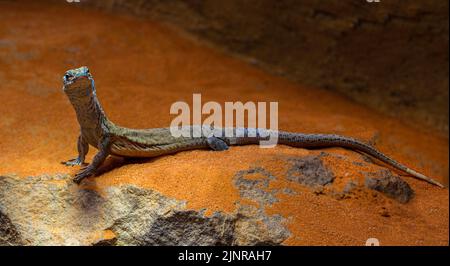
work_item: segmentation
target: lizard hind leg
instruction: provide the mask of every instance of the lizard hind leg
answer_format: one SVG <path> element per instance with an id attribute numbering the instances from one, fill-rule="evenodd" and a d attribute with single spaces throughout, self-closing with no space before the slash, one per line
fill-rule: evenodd
<path id="1" fill-rule="evenodd" d="M 228 150 L 229 148 L 229 147 L 225 141 L 219 138 L 213 136 L 207 138 L 207 142 L 210 148 L 215 151 L 221 151 Z"/>

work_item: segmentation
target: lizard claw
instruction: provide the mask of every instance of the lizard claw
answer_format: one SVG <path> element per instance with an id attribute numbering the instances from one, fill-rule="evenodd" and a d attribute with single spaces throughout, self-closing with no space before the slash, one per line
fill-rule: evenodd
<path id="1" fill-rule="evenodd" d="M 80 184 L 80 183 L 83 179 L 88 177 L 94 174 L 95 171 L 88 167 L 84 167 L 81 171 L 76 174 L 74 179 L 73 180 L 75 183 Z"/>
<path id="2" fill-rule="evenodd" d="M 62 161 L 61 164 L 68 166 L 82 165 L 86 164 L 79 159 L 80 158 L 74 158 L 76 159 L 72 159 L 67 161 Z"/>

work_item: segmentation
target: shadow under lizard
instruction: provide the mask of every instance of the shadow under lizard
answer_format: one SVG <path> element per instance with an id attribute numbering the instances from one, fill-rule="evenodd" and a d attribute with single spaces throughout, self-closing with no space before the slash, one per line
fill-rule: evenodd
<path id="1" fill-rule="evenodd" d="M 78 150 L 78 157 L 62 163 L 69 166 L 83 165 L 90 145 L 98 149 L 98 153 L 94 156 L 93 161 L 78 172 L 73 180 L 76 183 L 80 183 L 83 179 L 93 175 L 109 155 L 125 157 L 154 157 L 188 150 L 201 149 L 211 149 L 217 151 L 227 150 L 230 145 L 244 145 L 257 144 L 262 140 L 267 140 L 267 129 L 249 129 L 245 128 L 243 136 L 227 137 L 206 136 L 198 137 L 174 137 L 171 133 L 169 128 L 133 129 L 117 126 L 107 118 L 97 98 L 94 80 L 87 67 L 81 67 L 76 69 L 68 70 L 63 77 L 63 89 L 75 109 L 80 128 L 77 146 Z M 341 147 L 365 153 L 383 162 L 420 179 L 441 187 L 445 187 L 438 182 L 401 164 L 380 152 L 371 146 L 353 138 L 331 134 L 307 134 L 278 131 L 278 143 L 294 147 L 308 148 L 329 147 Z M 249 136 L 249 130 L 256 132 L 256 136 Z M 191 127 L 191 133 L 195 127 Z"/>

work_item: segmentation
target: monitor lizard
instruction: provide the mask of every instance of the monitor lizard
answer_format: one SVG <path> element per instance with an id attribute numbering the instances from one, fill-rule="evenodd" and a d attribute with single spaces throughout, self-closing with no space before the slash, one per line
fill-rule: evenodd
<path id="1" fill-rule="evenodd" d="M 88 68 L 84 66 L 79 68 L 68 70 L 63 77 L 63 90 L 68 97 L 75 110 L 80 129 L 77 145 L 78 151 L 78 158 L 62 162 L 66 166 L 85 165 L 84 161 L 90 145 L 97 148 L 98 152 L 89 165 L 83 167 L 75 176 L 73 181 L 79 184 L 84 178 L 94 175 L 96 171 L 109 155 L 125 157 L 154 157 L 194 149 L 211 149 L 215 151 L 227 150 L 230 145 L 241 145 L 256 144 L 267 138 L 268 133 L 267 129 L 244 129 L 243 136 L 226 137 L 218 137 L 214 135 L 197 137 L 174 137 L 169 128 L 135 129 L 127 128 L 116 125 L 107 118 L 97 98 L 94 80 Z M 332 134 L 306 134 L 277 131 L 278 143 L 294 147 L 310 148 L 327 147 L 333 146 L 346 148 L 367 154 L 383 162 L 420 179 L 440 187 L 444 187 L 441 183 L 413 170 L 385 155 L 371 146 L 353 138 Z M 256 135 L 249 135 L 250 130 L 256 131 Z M 191 125 L 191 133 L 196 129 Z"/>

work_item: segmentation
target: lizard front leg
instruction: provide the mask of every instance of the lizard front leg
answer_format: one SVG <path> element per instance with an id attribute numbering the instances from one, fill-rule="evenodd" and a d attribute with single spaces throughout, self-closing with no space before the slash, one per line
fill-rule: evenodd
<path id="1" fill-rule="evenodd" d="M 78 138 L 77 143 L 78 156 L 77 158 L 66 161 L 60 162 L 63 164 L 67 166 L 70 166 L 86 164 L 84 162 L 86 154 L 88 153 L 89 147 L 88 143 L 85 141 L 81 134 L 80 134 Z"/>
<path id="2" fill-rule="evenodd" d="M 94 157 L 92 163 L 87 166 L 83 168 L 76 174 L 74 179 L 72 180 L 76 183 L 79 184 L 83 179 L 88 177 L 94 174 L 99 167 L 105 160 L 108 155 L 109 155 L 111 142 L 110 141 L 110 137 L 103 137 L 99 143 L 98 148 L 98 152 Z"/>

